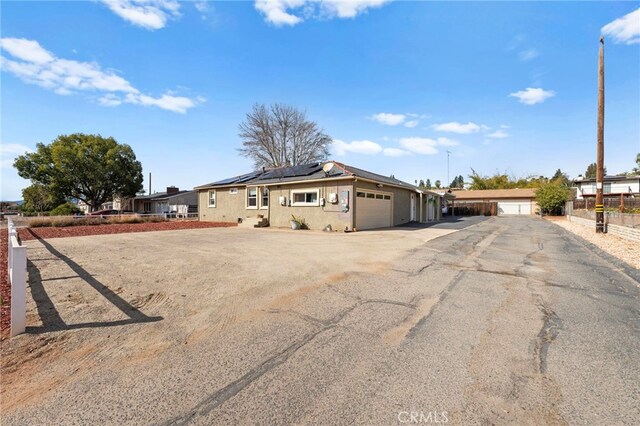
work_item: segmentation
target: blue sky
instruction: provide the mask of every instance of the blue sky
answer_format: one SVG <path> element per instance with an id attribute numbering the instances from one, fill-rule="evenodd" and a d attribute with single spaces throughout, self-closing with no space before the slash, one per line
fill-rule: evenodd
<path id="1" fill-rule="evenodd" d="M 154 192 L 172 184 L 184 189 L 251 170 L 252 163 L 238 155 L 238 125 L 254 103 L 284 102 L 303 109 L 334 139 L 333 159 L 412 182 L 416 179 L 447 180 L 447 154 L 450 150 L 450 179 L 459 174 L 466 176 L 474 169 L 486 175 L 499 171 L 516 175 L 552 175 L 558 167 L 574 178 L 595 160 L 598 37 L 606 35 L 606 94 L 605 163 L 610 173 L 631 170 L 640 147 L 640 2 L 390 2 L 371 0 L 309 2 L 302 0 L 223 2 L 182 2 L 158 0 L 140 4 L 134 1 L 2 2 L 1 91 L 2 199 L 19 199 L 21 189 L 28 185 L 11 167 L 14 157 L 41 142 L 48 143 L 62 133 L 100 133 L 132 146 L 144 168 L 145 178 L 152 172 Z"/>

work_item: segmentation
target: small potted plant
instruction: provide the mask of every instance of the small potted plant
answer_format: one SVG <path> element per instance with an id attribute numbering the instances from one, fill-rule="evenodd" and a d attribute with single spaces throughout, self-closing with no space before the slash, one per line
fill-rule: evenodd
<path id="1" fill-rule="evenodd" d="M 292 230 L 296 230 L 305 229 L 306 225 L 304 218 L 300 217 L 296 217 L 296 216 L 292 214 L 290 222 Z"/>

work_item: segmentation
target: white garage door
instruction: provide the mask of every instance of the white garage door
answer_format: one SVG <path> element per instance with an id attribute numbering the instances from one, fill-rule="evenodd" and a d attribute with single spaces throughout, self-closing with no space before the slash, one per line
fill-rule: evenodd
<path id="1" fill-rule="evenodd" d="M 360 230 L 388 227 L 392 226 L 392 194 L 374 191 L 360 189 L 356 189 L 356 198 L 355 209 L 356 223 L 355 227 Z"/>
<path id="2" fill-rule="evenodd" d="M 528 215 L 532 214 L 532 203 L 529 201 L 499 201 L 498 204 L 498 215 Z"/>

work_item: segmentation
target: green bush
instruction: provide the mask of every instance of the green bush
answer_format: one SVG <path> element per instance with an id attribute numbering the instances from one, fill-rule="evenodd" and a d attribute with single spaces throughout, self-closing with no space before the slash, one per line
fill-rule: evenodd
<path id="1" fill-rule="evenodd" d="M 570 189 L 556 182 L 549 182 L 541 185 L 536 191 L 536 201 L 543 213 L 554 215 L 558 215 L 562 213 L 562 208 L 570 196 Z"/>
<path id="2" fill-rule="evenodd" d="M 49 212 L 49 216 L 71 216 L 77 214 L 81 212 L 75 205 L 69 202 L 67 202 L 58 206 Z"/>

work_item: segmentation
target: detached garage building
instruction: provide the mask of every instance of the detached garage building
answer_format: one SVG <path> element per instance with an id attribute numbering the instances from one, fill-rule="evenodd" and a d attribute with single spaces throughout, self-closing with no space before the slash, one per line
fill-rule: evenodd
<path id="1" fill-rule="evenodd" d="M 538 207 L 535 201 L 535 189 L 531 188 L 525 188 L 523 189 L 476 190 L 467 190 L 455 191 L 455 205 L 458 206 L 464 203 L 497 203 L 497 215 L 528 215 L 535 214 Z"/>
<path id="2" fill-rule="evenodd" d="M 437 193 L 422 189 L 394 178 L 381 175 L 333 161 L 257 171 L 196 187 L 199 194 L 199 215 L 201 221 L 251 222 L 264 217 L 270 226 L 289 227 L 292 215 L 304 219 L 309 228 L 318 230 L 330 225 L 333 230 L 361 230 L 390 227 L 412 222 L 426 222 L 440 219 L 441 198 Z"/>

